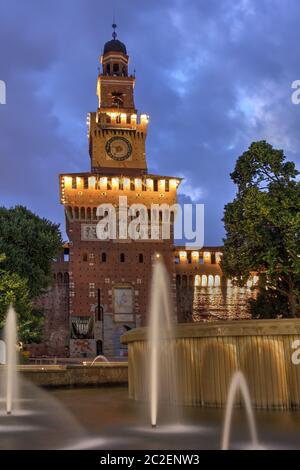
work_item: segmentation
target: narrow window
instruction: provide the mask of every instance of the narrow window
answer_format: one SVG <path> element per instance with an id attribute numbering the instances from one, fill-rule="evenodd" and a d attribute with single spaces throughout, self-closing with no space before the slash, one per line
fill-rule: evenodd
<path id="1" fill-rule="evenodd" d="M 102 262 L 105 263 L 107 259 L 106 253 L 102 253 L 101 258 Z"/>
<path id="2" fill-rule="evenodd" d="M 139 263 L 143 263 L 144 259 L 144 257 L 142 253 L 140 253 L 139 256 Z"/>
<path id="3" fill-rule="evenodd" d="M 122 253 L 120 255 L 120 262 L 123 263 L 125 262 L 125 255 L 126 254 Z"/>

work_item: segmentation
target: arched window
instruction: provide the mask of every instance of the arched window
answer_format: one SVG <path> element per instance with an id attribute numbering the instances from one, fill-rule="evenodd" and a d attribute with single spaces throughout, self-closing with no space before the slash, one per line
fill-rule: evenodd
<path id="1" fill-rule="evenodd" d="M 83 256 L 83 261 L 86 262 L 88 261 L 88 257 L 87 253 L 84 253 Z"/>
<path id="2" fill-rule="evenodd" d="M 120 262 L 123 263 L 125 262 L 125 255 L 126 254 L 122 253 L 120 255 Z"/>
<path id="3" fill-rule="evenodd" d="M 142 253 L 140 253 L 139 256 L 139 263 L 143 263 L 144 259 L 144 257 Z"/>
<path id="4" fill-rule="evenodd" d="M 101 256 L 101 260 L 104 264 L 106 262 L 107 258 L 106 253 L 103 252 Z"/>

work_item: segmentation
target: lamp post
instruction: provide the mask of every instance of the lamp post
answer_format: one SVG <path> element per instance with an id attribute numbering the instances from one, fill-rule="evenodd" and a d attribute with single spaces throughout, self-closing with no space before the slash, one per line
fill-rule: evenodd
<path id="1" fill-rule="evenodd" d="M 105 336 L 104 327 L 104 310 L 102 306 L 101 305 L 101 291 L 99 288 L 97 291 L 97 303 L 98 321 L 101 322 L 102 322 L 102 353 L 104 353 L 104 340 Z"/>

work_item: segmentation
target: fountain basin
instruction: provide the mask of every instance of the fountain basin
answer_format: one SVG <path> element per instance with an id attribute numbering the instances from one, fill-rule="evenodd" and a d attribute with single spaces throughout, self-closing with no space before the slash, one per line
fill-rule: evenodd
<path id="1" fill-rule="evenodd" d="M 110 363 L 102 363 L 92 367 L 88 365 L 24 365 L 18 366 L 18 369 L 24 378 L 38 386 L 51 387 L 88 386 L 101 385 L 110 385 L 114 384 L 118 385 L 127 384 L 128 378 L 127 369 L 128 371 L 127 363 L 123 362 L 112 362 Z M 0 367 L 0 381 L 1 376 L 4 372 L 4 366 Z"/>
<path id="2" fill-rule="evenodd" d="M 189 405 L 219 407 L 225 406 L 230 382 L 235 371 L 239 370 L 243 372 L 248 382 L 252 402 L 254 407 L 262 409 L 300 409 L 300 365 L 293 364 L 292 355 L 295 351 L 292 346 L 294 341 L 300 338 L 300 319 L 284 319 L 282 320 L 248 320 L 195 324 L 180 324 L 175 327 L 174 342 L 179 381 L 179 399 L 182 404 Z M 147 340 L 147 327 L 127 332 L 122 338 L 122 342 L 128 345 L 128 370 L 129 392 L 130 397 L 136 400 L 146 400 L 148 395 L 146 375 L 149 359 L 149 348 Z M 239 396 L 236 404 L 240 404 Z"/>

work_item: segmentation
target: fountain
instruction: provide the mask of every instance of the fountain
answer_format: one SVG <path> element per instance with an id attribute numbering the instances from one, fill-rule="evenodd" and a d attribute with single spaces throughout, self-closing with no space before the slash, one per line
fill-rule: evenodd
<path id="1" fill-rule="evenodd" d="M 231 431 L 231 427 L 233 410 L 234 403 L 237 392 L 240 390 L 246 409 L 247 417 L 249 425 L 253 449 L 258 449 L 258 441 L 256 425 L 252 407 L 250 395 L 248 386 L 245 378 L 242 372 L 239 371 L 234 374 L 230 385 L 226 407 L 225 417 L 224 424 L 221 447 L 222 450 L 228 450 Z"/>
<path id="2" fill-rule="evenodd" d="M 98 359 L 102 359 L 103 362 L 108 363 L 109 363 L 109 360 L 103 355 L 99 355 L 95 357 L 91 363 L 90 366 L 93 366 Z"/>
<path id="3" fill-rule="evenodd" d="M 5 332 L 6 356 L 6 411 L 7 415 L 11 415 L 14 406 L 15 406 L 18 394 L 17 364 L 17 356 L 16 352 L 17 338 L 17 328 L 16 313 L 13 307 L 10 305 L 7 315 L 6 319 Z"/>
<path id="4" fill-rule="evenodd" d="M 148 335 L 148 340 L 150 351 L 150 375 L 149 379 L 150 399 L 150 407 L 151 425 L 155 428 L 157 424 L 158 406 L 159 400 L 163 398 L 162 393 L 164 391 L 168 395 L 168 401 L 173 404 L 177 403 L 177 385 L 175 363 L 175 344 L 173 331 L 172 304 L 169 297 L 168 274 L 162 262 L 158 257 L 154 265 L 151 288 L 150 319 Z M 162 369 L 162 362 L 165 366 L 164 373 L 167 377 L 165 389 L 163 390 Z"/>

